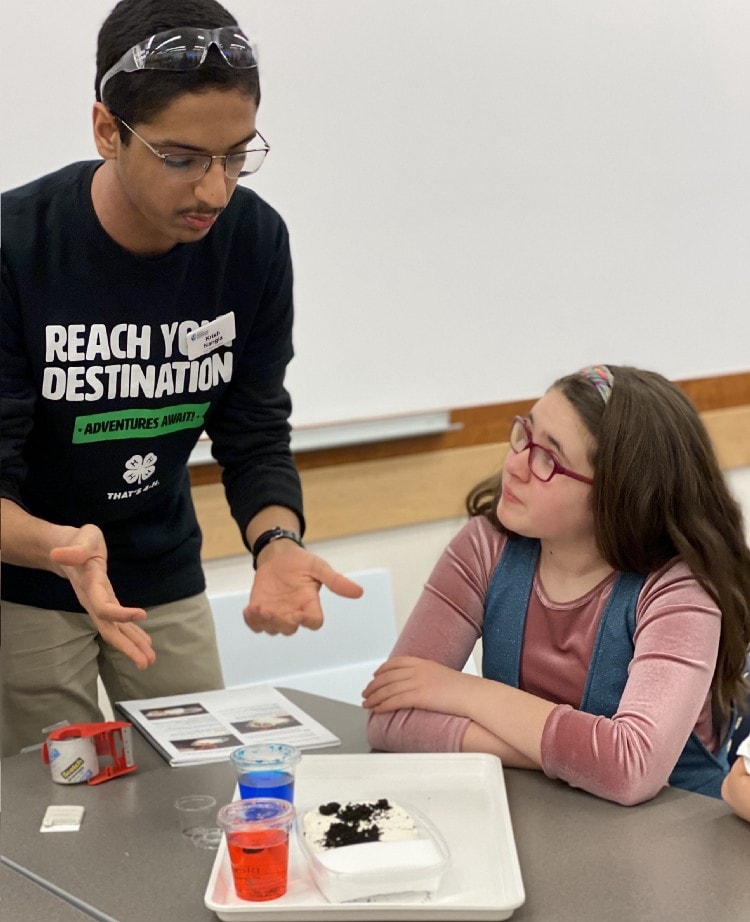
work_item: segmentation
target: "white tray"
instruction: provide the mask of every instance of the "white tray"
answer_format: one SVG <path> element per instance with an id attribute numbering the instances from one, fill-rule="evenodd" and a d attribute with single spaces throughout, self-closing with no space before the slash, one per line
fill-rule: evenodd
<path id="1" fill-rule="evenodd" d="M 274 922 L 334 922 L 396 920 L 505 920 L 525 899 L 500 759 L 485 754 L 379 754 L 327 755 L 304 754 L 296 772 L 295 803 L 305 810 L 326 802 L 385 798 L 411 803 L 429 817 L 444 836 L 452 858 L 438 890 L 431 894 L 397 895 L 353 902 L 329 903 L 315 885 L 296 838 L 291 839 L 288 893 L 274 901 L 252 903 L 240 900 L 235 895 L 225 841 L 220 846 L 205 893 L 205 905 L 226 922 L 260 922 L 260 918 Z"/>

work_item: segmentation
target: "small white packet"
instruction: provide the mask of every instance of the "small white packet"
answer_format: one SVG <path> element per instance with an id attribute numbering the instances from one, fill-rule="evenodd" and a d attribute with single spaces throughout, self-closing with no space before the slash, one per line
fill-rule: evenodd
<path id="1" fill-rule="evenodd" d="M 79 831 L 85 808 L 83 806 L 65 805 L 52 805 L 47 808 L 39 832 Z"/>

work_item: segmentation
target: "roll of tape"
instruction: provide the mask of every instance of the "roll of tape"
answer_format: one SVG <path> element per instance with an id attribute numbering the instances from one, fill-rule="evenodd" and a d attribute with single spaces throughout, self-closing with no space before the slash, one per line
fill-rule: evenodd
<path id="1" fill-rule="evenodd" d="M 63 740 L 48 740 L 47 744 L 52 781 L 63 784 L 74 784 L 84 782 L 99 773 L 99 767 L 95 741 L 90 738 L 75 738 Z"/>

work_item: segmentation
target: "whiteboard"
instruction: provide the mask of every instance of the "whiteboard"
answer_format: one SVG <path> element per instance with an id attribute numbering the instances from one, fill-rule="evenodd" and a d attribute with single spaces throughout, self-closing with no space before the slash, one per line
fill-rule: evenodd
<path id="1" fill-rule="evenodd" d="M 750 8 L 746 0 L 257 0 L 226 0 L 241 24 L 258 41 L 263 98 L 257 124 L 273 148 L 261 172 L 247 181 L 282 213 L 290 229 L 295 267 L 296 353 L 288 375 L 297 427 L 494 403 L 538 395 L 558 375 L 596 361 L 639 364 L 680 379 L 746 370 L 750 364 Z M 96 157 L 90 129 L 96 33 L 111 4 L 95 0 L 6 4 L 3 17 L 1 186 L 6 189 L 73 160 Z"/>

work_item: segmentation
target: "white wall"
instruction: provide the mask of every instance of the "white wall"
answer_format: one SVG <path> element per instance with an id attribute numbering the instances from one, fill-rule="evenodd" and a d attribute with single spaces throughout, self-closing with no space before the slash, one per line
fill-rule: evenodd
<path id="1" fill-rule="evenodd" d="M 556 376 L 595 361 L 641 365 L 677 380 L 745 370 L 750 339 L 750 222 L 750 2 L 742 0 L 231 0 L 226 2 L 259 45 L 263 96 L 258 125 L 272 145 L 267 163 L 249 183 L 281 211 L 290 227 L 296 279 L 296 356 L 289 373 L 296 426 L 504 402 L 539 394 Z M 0 116 L 6 129 L 0 149 L 0 184 L 4 189 L 72 161 L 96 156 L 90 129 L 96 33 L 115 0 L 22 0 L 3 5 L 4 52 L 0 56 Z"/>
<path id="2" fill-rule="evenodd" d="M 347 538 L 314 543 L 309 547 L 336 568 L 344 572 L 373 567 L 387 567 L 392 575 L 397 622 L 400 629 L 408 617 L 434 564 L 442 550 L 463 523 L 463 518 L 389 530 Z M 253 572 L 249 557 L 241 556 L 207 562 L 206 569 L 208 592 L 236 591 L 246 586 L 249 594 Z M 734 493 L 740 501 L 744 510 L 746 535 L 750 544 L 750 466 L 728 472 L 728 480 Z"/>

